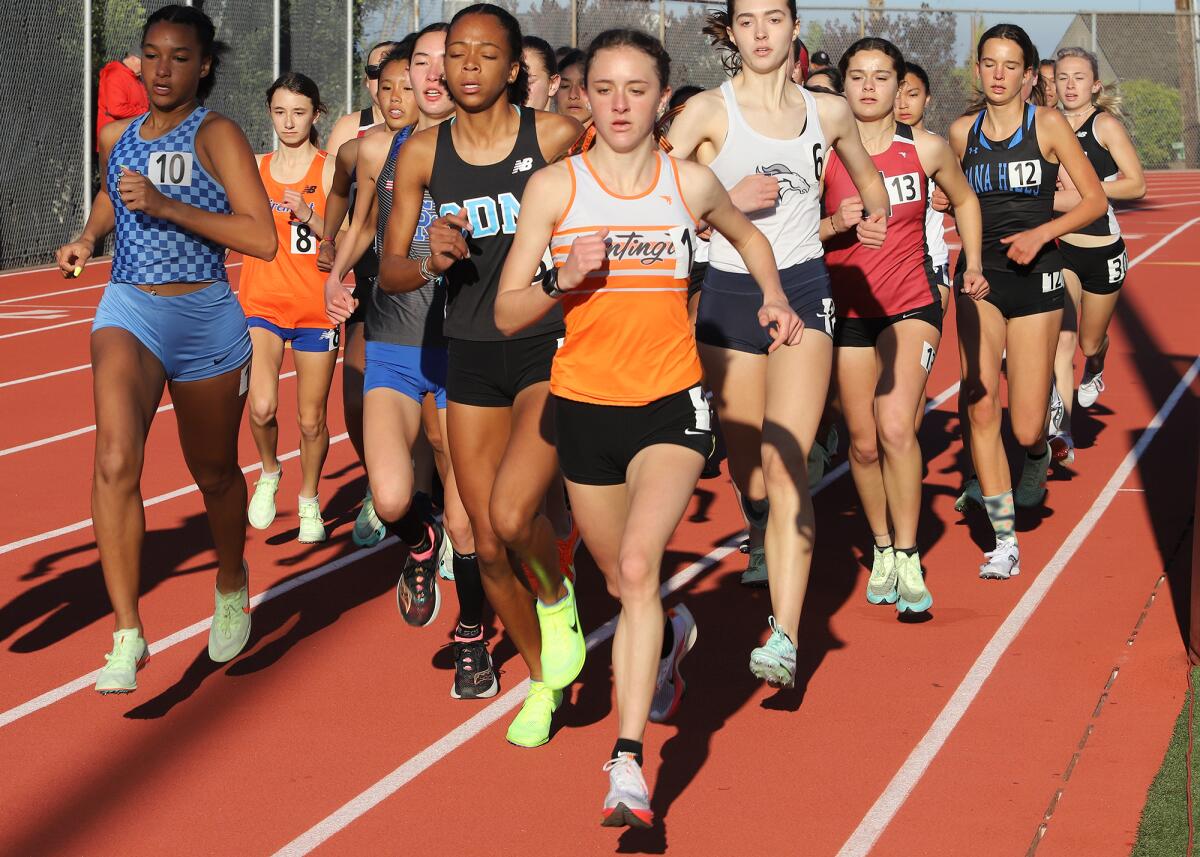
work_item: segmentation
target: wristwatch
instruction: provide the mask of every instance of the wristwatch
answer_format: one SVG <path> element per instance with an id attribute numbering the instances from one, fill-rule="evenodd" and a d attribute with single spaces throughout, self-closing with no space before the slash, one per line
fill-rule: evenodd
<path id="1" fill-rule="evenodd" d="M 566 292 L 558 288 L 558 283 L 559 269 L 553 266 L 544 276 L 541 282 L 542 288 L 546 295 L 553 299 L 557 300 L 566 294 Z"/>

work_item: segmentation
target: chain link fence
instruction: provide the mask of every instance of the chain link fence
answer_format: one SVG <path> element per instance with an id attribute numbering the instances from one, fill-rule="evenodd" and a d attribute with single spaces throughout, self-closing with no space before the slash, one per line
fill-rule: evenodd
<path id="1" fill-rule="evenodd" d="M 864 35 L 886 36 L 929 72 L 933 97 L 926 124 L 941 134 L 974 97 L 973 47 L 981 31 L 1004 20 L 1021 23 L 1045 58 L 1065 46 L 1081 46 L 1098 54 L 1102 80 L 1121 95 L 1123 116 L 1147 168 L 1200 167 L 1197 79 L 1200 18 L 1191 14 L 1105 12 L 959 11 L 877 6 L 860 8 L 806 7 L 800 10 L 800 32 L 810 51 L 825 50 L 836 61 L 851 42 Z M 137 46 L 146 16 L 166 4 L 160 0 L 22 0 L 11 5 L 0 38 L 0 109 L 23 131 L 0 140 L 0 160 L 10 181 L 0 186 L 0 269 L 49 262 L 55 249 L 80 231 L 96 186 L 94 150 L 95 86 L 100 67 Z M 239 121 L 256 151 L 270 150 L 275 142 L 263 95 L 278 71 L 296 70 L 316 79 L 330 112 L 318 126 L 323 138 L 338 116 L 367 104 L 363 81 L 364 54 L 374 42 L 398 38 L 425 25 L 450 18 L 470 0 L 192 0 L 213 18 L 227 47 L 209 105 Z M 672 85 L 716 86 L 725 78 L 720 56 L 701 33 L 706 13 L 725 4 L 690 0 L 499 0 L 519 18 L 526 33 L 539 35 L 555 46 L 584 46 L 604 28 L 634 26 L 662 38 L 672 57 Z"/>

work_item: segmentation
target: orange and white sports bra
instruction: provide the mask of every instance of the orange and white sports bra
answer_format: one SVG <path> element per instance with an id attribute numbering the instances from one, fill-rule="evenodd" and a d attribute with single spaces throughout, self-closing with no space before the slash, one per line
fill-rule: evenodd
<path id="1" fill-rule="evenodd" d="M 325 217 L 326 203 L 323 175 L 327 152 L 318 151 L 302 180 L 285 185 L 272 178 L 270 167 L 273 154 L 267 154 L 261 160 L 259 172 L 270 201 L 279 248 L 271 263 L 246 255 L 239 285 L 239 299 L 246 315 L 263 318 L 281 328 L 311 328 L 328 329 L 336 326 L 325 313 L 324 288 L 326 274 L 317 269 L 316 264 L 320 237 L 314 229 L 299 220 L 283 204 L 284 190 L 299 191 L 316 216 Z"/>
<path id="2" fill-rule="evenodd" d="M 702 374 L 694 335 L 687 315 L 687 290 L 696 238 L 696 221 L 682 197 L 676 162 L 658 151 L 654 182 L 642 193 L 624 198 L 606 188 L 584 153 L 566 160 L 572 180 L 572 195 L 566 211 L 552 233 L 551 249 L 556 267 L 564 264 L 575 238 L 607 227 L 608 258 L 606 264 L 562 298 L 566 328 L 565 340 L 554 358 L 550 382 L 551 391 L 562 398 L 604 405 L 641 406 L 698 384 Z"/>

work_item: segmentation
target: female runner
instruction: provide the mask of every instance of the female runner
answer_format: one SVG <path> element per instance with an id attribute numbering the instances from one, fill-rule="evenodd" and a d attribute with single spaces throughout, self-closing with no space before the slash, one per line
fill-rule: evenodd
<path id="1" fill-rule="evenodd" d="M 245 135 L 235 123 L 200 106 L 213 85 L 217 59 L 214 23 L 199 9 L 169 4 L 150 15 L 143 31 L 143 77 L 151 107 L 147 115 L 107 124 L 100 135 L 102 186 L 80 238 L 58 249 L 57 262 L 66 274 L 85 264 L 105 235 L 116 229 L 111 281 L 97 310 L 91 340 L 97 430 L 92 512 L 105 583 L 116 616 L 113 646 L 95 686 L 103 694 L 135 691 L 137 670 L 147 662 L 148 651 L 138 607 L 139 567 L 145 523 L 139 485 L 146 437 L 166 384 L 174 404 L 185 462 L 202 493 L 218 557 L 214 614 L 207 651 L 215 662 L 229 661 L 244 648 L 250 630 L 248 571 L 243 559 L 246 527 L 246 485 L 237 460 L 237 440 L 248 381 L 251 344 L 242 310 L 229 287 L 224 260 L 227 248 L 268 261 L 276 255 L 278 242 L 266 194 Z"/>
<path id="2" fill-rule="evenodd" d="M 862 203 L 838 155 L 830 155 L 824 175 L 826 218 L 820 223 L 838 317 L 835 336 L 837 385 L 850 437 L 850 468 L 875 544 L 866 595 L 869 602 L 895 604 L 900 612 L 926 611 L 934 602 L 924 582 L 916 541 L 921 502 L 922 456 L 914 418 L 923 405 L 926 381 L 940 343 L 942 312 L 939 296 L 927 275 L 925 234 L 929 184 L 937 182 L 955 206 L 966 262 L 963 291 L 977 301 L 987 292 L 981 269 L 979 204 L 946 141 L 895 121 L 896 94 L 907 70 L 899 50 L 887 40 L 869 37 L 853 43 L 838 63 L 861 138 L 885 183 L 891 207 L 887 235 L 881 250 L 864 246 L 849 230 L 862 218 Z"/>
<path id="3" fill-rule="evenodd" d="M 1071 430 L 1073 363 L 1076 339 L 1086 361 L 1077 394 L 1080 407 L 1091 407 L 1104 389 L 1103 371 L 1108 345 L 1107 331 L 1126 275 L 1128 256 L 1111 203 L 1106 213 L 1077 232 L 1062 236 L 1058 244 L 1065 263 L 1064 277 L 1077 324 L 1064 326 L 1055 361 L 1055 404 L 1052 408 L 1051 445 L 1055 459 L 1069 464 L 1075 459 Z M 1137 200 L 1145 195 L 1146 185 L 1140 160 L 1118 113 L 1119 98 L 1106 92 L 1099 79 L 1097 57 L 1080 47 L 1062 48 L 1057 55 L 1057 98 L 1084 151 L 1101 180 L 1104 193 L 1109 200 Z M 1055 211 L 1068 212 L 1079 203 L 1079 193 L 1066 180 L 1055 196 Z"/>
<path id="4" fill-rule="evenodd" d="M 558 66 L 560 81 L 555 97 L 555 103 L 558 113 L 575 119 L 583 124 L 585 128 L 591 125 L 591 109 L 588 101 L 584 76 L 586 57 L 583 51 L 574 49 L 569 51 L 560 59 Z"/>
<path id="5" fill-rule="evenodd" d="M 553 314 L 512 340 L 496 329 L 493 310 L 501 267 L 512 243 L 525 184 L 535 170 L 561 156 L 581 132 L 580 124 L 570 118 L 517 107 L 526 96 L 519 24 L 509 12 L 490 4 L 475 4 L 456 13 L 447 36 L 445 80 L 457 110 L 454 120 L 411 136 L 397 158 L 394 203 L 381 262 L 380 288 L 392 293 L 413 291 L 445 275 L 447 303 L 444 331 L 450 343 L 447 382 L 449 449 L 456 466 L 457 486 L 471 523 L 485 592 L 527 664 L 532 680 L 527 700 L 506 733 L 510 743 L 534 747 L 548 741 L 551 715 L 561 702 L 563 688 L 580 673 L 586 652 L 570 582 L 561 576 L 552 526 L 538 511 L 558 464 L 547 426 L 550 364 L 563 330 L 561 314 Z M 417 224 L 427 190 L 440 215 L 429 229 L 429 256 L 410 259 L 409 240 Z M 536 573 L 537 607 L 514 574 L 506 550 L 511 549 Z"/>
<path id="6" fill-rule="evenodd" d="M 577 522 L 612 594 L 622 602 L 612 653 L 619 719 L 618 739 L 605 769 L 611 778 L 602 818 L 603 825 L 650 827 L 652 820 L 648 790 L 642 772 L 642 740 L 655 691 L 656 670 L 664 645 L 659 576 L 664 549 L 689 503 L 713 439 L 709 409 L 700 386 L 701 368 L 687 312 L 686 293 L 699 220 L 723 232 L 762 286 L 756 318 L 771 340 L 770 350 L 800 342 L 802 326 L 782 290 L 769 243 L 734 206 L 712 171 L 691 162 L 678 162 L 659 151 L 653 133 L 656 116 L 669 98 L 669 58 L 657 39 L 633 30 L 609 30 L 597 36 L 589 48 L 584 71 L 598 139 L 589 151 L 539 171 L 530 181 L 518 236 L 504 268 L 496 309 L 497 326 L 510 335 L 563 305 L 567 338 L 553 360 L 551 387 L 554 397 L 557 444 Z M 553 250 L 555 268 L 532 286 L 547 243 Z"/>
<path id="7" fill-rule="evenodd" d="M 757 325 L 758 285 L 730 243 L 718 234 L 711 241 L 708 273 L 701 291 L 696 330 L 707 383 L 713 390 L 727 446 L 730 470 L 752 528 L 765 532 L 765 547 L 751 551 L 751 573 L 769 579 L 773 611 L 770 640 L 751 654 L 751 672 L 774 684 L 794 684 L 795 643 L 811 560 L 815 527 L 806 463 L 821 416 L 830 379 L 834 309 L 819 236 L 819 186 L 828 146 L 834 146 L 864 200 L 867 213 L 856 228 L 865 243 L 878 247 L 884 239 L 887 195 L 877 171 L 863 147 L 851 112 L 843 99 L 809 92 L 790 81 L 793 41 L 798 34 L 794 0 L 728 0 L 727 11 L 710 17 L 710 30 L 737 73 L 730 82 L 690 99 L 668 134 L 675 155 L 710 165 L 733 199 L 770 240 L 790 306 L 803 320 L 807 332 L 798 346 L 770 352 L 771 338 Z"/>
<path id="8" fill-rule="evenodd" d="M 326 198 L 333 179 L 334 160 L 316 145 L 315 121 L 324 110 L 317 85 L 308 77 L 289 71 L 267 89 L 267 103 L 280 145 L 275 152 L 258 156 L 259 172 L 271 202 L 280 249 L 270 263 L 247 257 L 240 282 L 239 300 L 246 315 L 254 350 L 248 398 L 251 430 L 262 461 L 262 473 L 249 504 L 248 520 L 258 530 L 268 529 L 276 515 L 275 496 L 280 484 L 281 465 L 278 459 L 278 382 L 285 344 L 290 341 L 296 370 L 302 482 L 298 503 L 300 543 L 314 543 L 326 540 L 318 496 L 318 483 L 330 443 L 326 416 L 328 396 L 339 347 L 339 328 L 329 322 L 324 309 L 324 277 L 314 264 L 319 238 L 323 233 Z"/>
<path id="9" fill-rule="evenodd" d="M 981 204 L 983 220 L 983 264 L 990 291 L 983 302 L 956 300 L 963 382 L 960 394 L 967 397 L 972 458 L 976 473 L 964 494 L 979 492 L 996 536 L 995 550 L 986 553 L 980 577 L 1004 579 L 1019 573 L 1019 552 L 1014 526 L 1014 506 L 1031 507 L 1042 503 L 1050 454 L 1046 439 L 1046 409 L 1063 306 L 1062 259 L 1054 240 L 1097 219 L 1105 210 L 1104 191 L 1068 123 L 1058 111 L 1024 102 L 1022 87 L 1032 79 L 1038 96 L 1037 56 L 1026 32 L 1016 25 L 999 24 L 982 34 L 977 47 L 977 71 L 983 87 L 981 110 L 961 117 L 950 126 L 950 141 Z M 1017 442 L 1026 449 L 1023 471 L 1014 496 L 1007 457 L 1000 437 L 999 376 L 1006 352 L 1010 420 Z M 1060 163 L 1081 193 L 1080 204 L 1059 218 L 1053 218 L 1054 195 Z M 963 277 L 965 257 L 960 255 L 956 277 Z"/>
<path id="10" fill-rule="evenodd" d="M 523 48 L 522 57 L 528 72 L 528 95 L 524 106 L 545 111 L 550 110 L 560 86 L 561 80 L 554 51 L 546 41 L 537 36 L 525 35 L 522 41 Z"/>

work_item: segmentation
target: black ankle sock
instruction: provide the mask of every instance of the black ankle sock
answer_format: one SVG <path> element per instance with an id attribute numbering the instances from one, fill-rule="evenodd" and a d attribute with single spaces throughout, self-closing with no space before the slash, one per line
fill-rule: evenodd
<path id="1" fill-rule="evenodd" d="M 663 642 L 661 650 L 660 659 L 666 658 L 672 651 L 675 641 L 673 628 L 673 624 L 668 614 L 665 618 L 663 638 Z"/>
<path id="2" fill-rule="evenodd" d="M 470 625 L 466 625 L 460 620 L 456 627 L 454 634 L 456 639 L 473 640 L 482 639 L 483 633 L 481 624 Z"/>
<path id="3" fill-rule="evenodd" d="M 483 604 L 485 598 L 476 554 L 459 554 L 456 550 L 453 555 L 453 567 L 455 579 L 455 586 L 459 601 L 460 614 L 459 625 L 479 626 L 482 620 Z"/>
<path id="4" fill-rule="evenodd" d="M 908 556 L 914 556 L 917 552 L 916 546 L 909 548 L 900 548 L 898 547 L 894 549 L 898 553 L 902 553 Z"/>
<path id="5" fill-rule="evenodd" d="M 618 738 L 615 744 L 612 754 L 612 758 L 616 759 L 620 754 L 625 753 L 633 754 L 636 762 L 640 768 L 643 764 L 643 742 L 635 741 L 628 739 Z"/>
<path id="6" fill-rule="evenodd" d="M 1049 447 L 1042 447 L 1040 451 L 1036 454 L 1026 449 L 1026 456 L 1029 460 L 1036 461 L 1041 460 L 1049 455 Z"/>
<path id="7" fill-rule="evenodd" d="M 418 511 L 415 501 L 400 519 L 394 522 L 385 522 L 394 533 L 413 551 L 419 553 L 426 551 L 431 547 L 429 540 L 429 528 L 423 515 Z"/>

